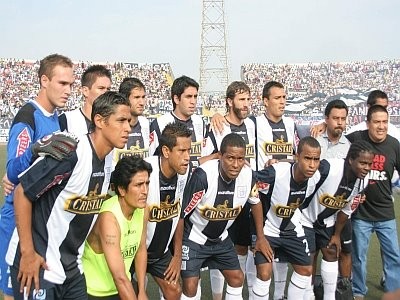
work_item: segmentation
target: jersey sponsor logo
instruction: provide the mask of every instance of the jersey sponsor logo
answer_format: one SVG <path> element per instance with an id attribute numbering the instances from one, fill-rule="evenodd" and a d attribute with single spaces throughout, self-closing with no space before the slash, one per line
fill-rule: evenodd
<path id="1" fill-rule="evenodd" d="M 202 150 L 201 142 L 193 142 L 191 143 L 191 147 L 190 156 L 193 157 L 200 157 L 201 155 L 201 148 Z"/>
<path id="2" fill-rule="evenodd" d="M 129 258 L 133 258 L 135 256 L 137 249 L 137 242 L 135 245 L 131 245 L 127 247 L 121 252 L 123 259 Z"/>
<path id="3" fill-rule="evenodd" d="M 374 157 L 372 167 L 371 165 L 372 170 L 384 171 L 384 166 L 386 161 L 386 157 L 384 155 L 376 154 Z"/>
<path id="4" fill-rule="evenodd" d="M 203 218 L 210 221 L 218 221 L 235 220 L 243 208 L 240 206 L 233 208 L 228 207 L 229 201 L 225 200 L 224 204 L 220 204 L 215 207 L 203 206 L 205 207 L 200 208 L 200 213 Z"/>
<path id="5" fill-rule="evenodd" d="M 92 177 L 91 175 L 92 178 L 100 177 L 104 177 L 104 175 L 105 175 L 103 171 L 99 171 L 101 172 L 96 172 L 92 173 Z"/>
<path id="6" fill-rule="evenodd" d="M 293 153 L 293 144 L 289 142 L 286 142 L 282 134 L 281 137 L 275 140 L 275 142 L 265 142 L 262 148 L 266 155 L 280 154 L 281 155 L 292 155 Z"/>
<path id="7" fill-rule="evenodd" d="M 109 198 L 109 195 L 105 194 L 96 194 L 100 184 L 96 184 L 94 190 L 89 192 L 88 195 L 76 195 L 66 200 L 64 206 L 64 210 L 72 213 L 81 215 L 82 214 L 95 214 L 99 212 L 103 202 Z"/>
<path id="8" fill-rule="evenodd" d="M 255 153 L 254 146 L 255 145 L 249 144 L 246 145 L 245 154 L 245 158 L 253 158 L 255 157 Z"/>
<path id="9" fill-rule="evenodd" d="M 201 200 L 202 199 L 205 192 L 205 190 L 201 190 L 193 194 L 192 198 L 187 206 L 184 211 L 186 215 L 187 214 L 190 213 L 197 205 Z"/>
<path id="10" fill-rule="evenodd" d="M 149 156 L 149 150 L 147 149 L 142 149 L 138 147 L 134 146 L 132 146 L 128 149 L 115 149 L 115 154 L 114 159 L 117 163 L 121 158 L 126 157 L 136 157 L 145 158 Z"/>
<path id="11" fill-rule="evenodd" d="M 21 156 L 27 149 L 28 148 L 31 141 L 31 140 L 28 129 L 24 127 L 23 131 L 21 131 L 17 137 L 18 143 L 16 154 L 17 157 Z"/>
<path id="12" fill-rule="evenodd" d="M 275 208 L 275 213 L 277 217 L 284 218 L 291 218 L 296 210 L 296 209 L 300 207 L 301 201 L 300 197 L 299 199 L 298 197 L 295 202 L 285 206 L 286 205 L 276 205 Z"/>
<path id="13" fill-rule="evenodd" d="M 319 201 L 320 204 L 325 207 L 337 210 L 343 209 L 346 205 L 348 202 L 346 197 L 346 193 L 344 193 L 340 195 L 333 196 L 329 194 L 325 193 L 320 196 Z"/>
<path id="14" fill-rule="evenodd" d="M 40 197 L 54 186 L 61 183 L 63 179 L 69 178 L 71 174 L 72 173 L 68 172 L 60 175 L 55 175 L 52 181 L 42 190 L 38 193 L 36 197 L 38 198 Z"/>
<path id="15" fill-rule="evenodd" d="M 386 171 L 371 170 L 369 173 L 369 179 L 373 181 L 384 181 L 388 179 L 387 174 L 386 176 Z"/>
<path id="16" fill-rule="evenodd" d="M 149 222 L 159 222 L 177 217 L 179 214 L 181 205 L 180 204 L 180 199 L 178 199 L 173 203 L 169 203 L 168 199 L 170 199 L 167 197 L 166 201 L 164 201 L 160 202 L 160 206 L 154 205 L 150 207 L 149 218 Z"/>
<path id="17" fill-rule="evenodd" d="M 264 182 L 258 181 L 257 183 L 257 187 L 260 191 L 267 190 L 268 190 L 270 185 L 269 184 Z"/>
<path id="18" fill-rule="evenodd" d="M 358 207 L 361 201 L 362 194 L 361 196 L 361 194 L 357 194 L 353 199 L 352 203 L 351 204 L 351 209 L 353 213 Z"/>

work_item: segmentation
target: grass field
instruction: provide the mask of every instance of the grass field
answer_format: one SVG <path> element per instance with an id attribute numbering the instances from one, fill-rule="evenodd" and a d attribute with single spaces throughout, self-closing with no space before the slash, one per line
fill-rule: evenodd
<path id="1" fill-rule="evenodd" d="M 378 299 L 382 296 L 383 292 L 379 285 L 382 268 L 377 238 L 373 235 L 370 246 L 368 258 L 368 270 L 367 283 L 369 290 L 368 294 L 366 299 Z M 212 299 L 211 294 L 210 284 L 209 283 L 208 272 L 202 272 L 202 299 Z M 2 177 L 4 173 L 5 168 L 6 152 L 6 145 L 0 145 L 0 176 Z M 149 299 L 159 299 L 158 294 L 158 289 L 155 285 L 154 281 L 150 278 L 148 289 L 148 293 Z M 400 226 L 399 218 L 400 214 L 400 199 L 397 199 L 395 203 L 397 222 L 398 229 Z M 244 290 L 244 299 L 247 299 L 247 292 L 248 291 Z M 0 204 L 2 205 L 4 199 L 0 196 Z M 3 194 L 2 187 L 0 187 L 0 192 L 2 196 Z M 4 300 L 1 294 L 0 295 L 0 300 Z"/>

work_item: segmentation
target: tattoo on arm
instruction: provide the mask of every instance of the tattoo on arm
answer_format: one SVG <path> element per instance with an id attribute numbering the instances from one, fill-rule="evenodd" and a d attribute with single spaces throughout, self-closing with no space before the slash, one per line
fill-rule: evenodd
<path id="1" fill-rule="evenodd" d="M 116 235 L 110 235 L 106 234 L 105 241 L 106 245 L 115 245 L 116 241 Z"/>

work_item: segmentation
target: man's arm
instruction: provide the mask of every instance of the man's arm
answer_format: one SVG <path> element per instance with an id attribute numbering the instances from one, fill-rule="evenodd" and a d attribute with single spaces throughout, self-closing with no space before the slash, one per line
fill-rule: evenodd
<path id="1" fill-rule="evenodd" d="M 349 217 L 348 215 L 341 211 L 338 211 L 335 226 L 335 231 L 330 240 L 328 247 L 329 249 L 332 245 L 336 246 L 336 254 L 338 258 L 341 251 L 341 244 L 340 237 L 342 230 L 346 223 Z"/>
<path id="2" fill-rule="evenodd" d="M 147 248 L 146 244 L 147 228 L 148 216 L 149 212 L 147 207 L 145 210 L 145 215 L 143 225 L 143 229 L 140 244 L 135 256 L 134 260 L 135 270 L 138 286 L 138 300 L 146 300 L 148 299 L 146 291 L 146 284 L 147 262 Z"/>
<path id="3" fill-rule="evenodd" d="M 184 226 L 183 225 L 183 219 L 180 218 L 178 222 L 177 228 L 176 228 L 173 239 L 174 239 L 174 251 L 173 256 L 164 274 L 165 278 L 164 279 L 170 283 L 171 283 L 175 284 L 179 282 L 180 271 L 181 267 L 182 255 L 182 248 L 183 230 Z"/>
<path id="4" fill-rule="evenodd" d="M 262 207 L 261 202 L 256 203 L 258 204 L 252 204 L 251 209 L 255 226 L 257 239 L 256 240 L 255 251 L 258 251 L 262 253 L 270 263 L 271 262 L 273 261 L 273 251 L 264 235 L 263 228 L 263 211 Z"/>
<path id="5" fill-rule="evenodd" d="M 25 196 L 23 187 L 19 185 L 15 188 L 14 200 L 14 204 L 16 225 L 19 237 L 21 256 L 17 279 L 20 281 L 20 293 L 24 292 L 24 287 L 26 287 L 26 291 L 29 292 L 33 281 L 34 287 L 36 290 L 40 290 L 39 281 L 39 271 L 41 267 L 47 270 L 47 266 L 43 257 L 41 257 L 35 250 L 32 235 L 32 202 Z"/>
<path id="6" fill-rule="evenodd" d="M 129 278 L 127 277 L 124 263 L 120 248 L 121 232 L 117 221 L 111 212 L 103 212 L 98 216 L 99 228 L 99 236 L 102 249 L 108 266 L 119 294 L 120 299 L 124 300 L 137 299 L 133 287 Z"/>

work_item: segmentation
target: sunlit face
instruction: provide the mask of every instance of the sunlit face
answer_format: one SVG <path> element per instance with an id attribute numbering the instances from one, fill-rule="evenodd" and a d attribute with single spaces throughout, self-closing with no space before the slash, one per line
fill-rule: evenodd
<path id="1" fill-rule="evenodd" d="M 48 103 L 44 104 L 44 108 L 50 112 L 53 112 L 56 107 L 61 108 L 65 106 L 71 93 L 72 85 L 74 82 L 73 68 L 67 67 L 60 65 L 56 65 L 53 70 L 51 79 L 46 76 L 47 75 L 42 75 L 41 80 L 41 86 L 45 92 Z"/>
<path id="2" fill-rule="evenodd" d="M 190 159 L 191 143 L 191 137 L 177 137 L 177 141 L 175 146 L 171 149 L 165 146 L 163 148 L 163 154 L 166 159 L 168 163 L 168 167 L 175 172 L 183 176 L 187 171 L 189 164 Z"/>
<path id="3" fill-rule="evenodd" d="M 129 100 L 131 104 L 131 112 L 132 116 L 136 117 L 142 115 L 146 104 L 146 97 L 145 90 L 142 88 L 133 88 L 130 93 L 129 98 Z"/>
<path id="4" fill-rule="evenodd" d="M 345 130 L 346 126 L 347 113 L 345 108 L 332 108 L 330 112 L 328 117 L 325 117 L 325 122 L 327 126 L 327 132 L 329 136 L 336 137 L 340 137 Z"/>
<path id="5" fill-rule="evenodd" d="M 376 111 L 378 112 L 374 112 L 371 116 L 371 120 L 366 122 L 369 136 L 373 142 L 379 143 L 384 141 L 385 140 L 387 136 L 388 126 L 388 115 L 386 112 Z"/>
<path id="6" fill-rule="evenodd" d="M 299 181 L 304 181 L 313 176 L 319 167 L 320 163 L 320 159 L 321 149 L 320 147 L 314 148 L 309 145 L 305 144 L 302 149 L 301 153 L 296 154 L 297 160 L 297 166 L 295 169 L 295 179 Z"/>
<path id="7" fill-rule="evenodd" d="M 190 86 L 188 87 L 187 87 L 179 98 L 175 94 L 174 99 L 174 101 L 176 105 L 174 112 L 178 118 L 180 118 L 184 120 L 189 119 L 194 113 L 196 109 L 198 93 L 198 90 L 194 87 Z"/>
<path id="8" fill-rule="evenodd" d="M 139 171 L 133 176 L 132 176 L 129 184 L 126 190 L 119 188 L 120 195 L 122 196 L 126 204 L 132 208 L 145 208 L 146 206 L 147 199 L 149 188 L 149 175 L 147 171 Z"/>
<path id="9" fill-rule="evenodd" d="M 124 147 L 128 140 L 128 137 L 131 130 L 130 122 L 131 120 L 130 107 L 126 105 L 117 105 L 114 113 L 107 118 L 100 117 L 100 121 L 102 128 L 102 133 L 106 141 L 108 141 L 110 146 L 120 149 Z"/>
<path id="10" fill-rule="evenodd" d="M 275 122 L 276 122 L 280 121 L 284 112 L 286 104 L 286 93 L 284 89 L 282 88 L 276 87 L 272 87 L 269 91 L 269 96 L 268 98 L 264 98 L 264 103 L 266 111 L 266 114 L 269 119 Z"/>
<path id="11" fill-rule="evenodd" d="M 82 92 L 85 98 L 85 101 L 91 106 L 96 98 L 105 93 L 106 92 L 111 90 L 111 80 L 106 76 L 100 76 L 102 77 L 97 77 L 95 81 L 91 87 L 83 86 L 82 88 Z"/>
<path id="12" fill-rule="evenodd" d="M 361 178 L 361 179 L 365 178 L 365 177 L 371 169 L 374 157 L 373 153 L 362 151 L 364 152 L 360 152 L 358 157 L 354 159 L 349 159 L 349 163 L 353 172 L 357 178 Z"/>
<path id="13" fill-rule="evenodd" d="M 220 162 L 220 172 L 225 180 L 232 180 L 237 178 L 245 163 L 245 148 L 230 146 L 228 146 L 225 153 L 221 155 Z"/>
<path id="14" fill-rule="evenodd" d="M 243 120 L 248 117 L 249 113 L 250 97 L 250 93 L 248 92 L 237 92 L 233 100 L 232 99 L 228 99 L 228 104 L 230 108 L 230 110 L 229 114 L 235 116 L 233 117 L 239 120 Z"/>

